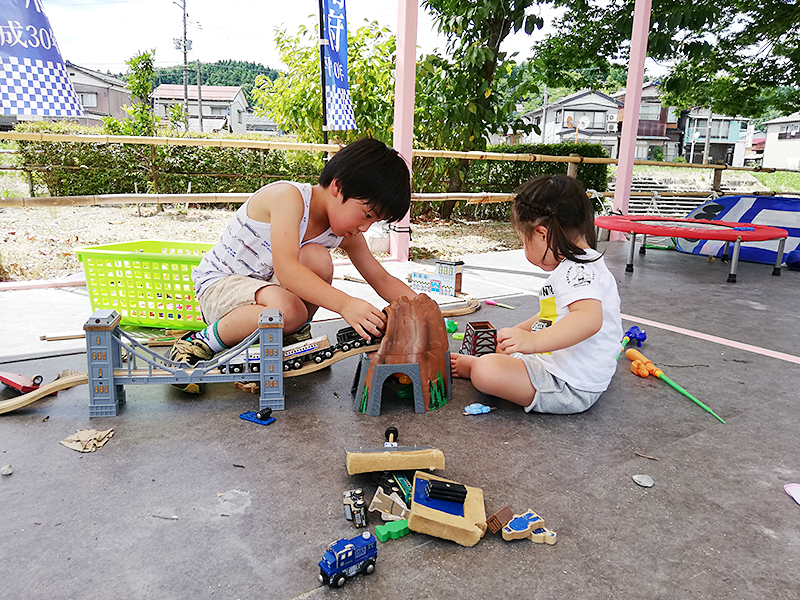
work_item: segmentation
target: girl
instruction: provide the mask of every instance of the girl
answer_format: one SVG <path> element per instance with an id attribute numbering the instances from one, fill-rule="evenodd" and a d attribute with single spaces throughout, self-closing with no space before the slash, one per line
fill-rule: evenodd
<path id="1" fill-rule="evenodd" d="M 551 273 L 540 292 L 540 312 L 517 326 L 498 330 L 496 353 L 479 356 L 451 354 L 452 374 L 457 377 L 469 378 L 478 391 L 505 399 L 525 407 L 525 411 L 565 414 L 583 412 L 592 406 L 607 388 L 616 368 L 615 356 L 619 350 L 622 337 L 619 297 L 616 282 L 597 249 L 593 208 L 581 183 L 567 176 L 541 176 L 527 183 L 518 192 L 512 208 L 511 224 L 523 244 L 526 260 Z"/>

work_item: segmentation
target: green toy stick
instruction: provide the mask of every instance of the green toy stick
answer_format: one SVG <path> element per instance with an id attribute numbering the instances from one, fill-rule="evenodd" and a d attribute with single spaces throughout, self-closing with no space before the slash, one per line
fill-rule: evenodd
<path id="1" fill-rule="evenodd" d="M 631 370 L 635 373 L 643 377 L 651 374 L 662 380 L 676 390 L 690 399 L 715 417 L 725 425 L 725 421 L 706 405 L 697 399 L 680 386 L 667 377 L 665 374 L 640 352 L 632 348 L 626 351 L 626 356 L 632 361 Z"/>

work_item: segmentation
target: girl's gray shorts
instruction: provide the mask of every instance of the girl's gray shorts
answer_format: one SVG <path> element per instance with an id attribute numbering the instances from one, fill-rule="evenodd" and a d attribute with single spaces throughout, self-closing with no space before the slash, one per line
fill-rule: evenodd
<path id="1" fill-rule="evenodd" d="M 602 393 L 585 391 L 573 387 L 565 381 L 551 374 L 543 365 L 535 354 L 512 353 L 511 357 L 521 359 L 525 365 L 532 384 L 536 391 L 532 403 L 524 408 L 526 412 L 534 411 L 543 413 L 566 414 L 580 413 L 588 409 L 595 403 Z"/>

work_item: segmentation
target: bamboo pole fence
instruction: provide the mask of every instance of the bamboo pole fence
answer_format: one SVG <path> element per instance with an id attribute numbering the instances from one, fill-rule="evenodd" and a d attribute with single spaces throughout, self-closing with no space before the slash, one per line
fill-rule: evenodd
<path id="1" fill-rule="evenodd" d="M 334 153 L 341 149 L 341 145 L 219 138 L 182 138 L 35 133 L 21 132 L 0 132 L 0 140 L 39 142 L 122 144 L 220 147 L 272 150 L 303 151 Z M 61 197 L 24 197 L 0 199 L 0 206 L 17 207 L 48 206 L 84 206 L 118 204 L 162 204 L 183 203 L 210 204 L 243 202 L 250 194 L 116 194 Z M 563 156 L 486 152 L 467 152 L 439 150 L 413 149 L 413 157 L 521 162 L 543 162 L 568 163 L 574 175 L 574 166 L 581 164 L 618 164 L 617 159 L 575 155 Z M 720 196 L 719 183 L 723 171 L 770 172 L 798 172 L 797 170 L 771 167 L 738 167 L 721 164 L 705 164 L 634 160 L 635 165 L 712 170 L 714 174 L 713 186 Z M 506 202 L 513 200 L 515 194 L 482 192 L 478 193 L 451 192 L 435 194 L 412 194 L 412 202 L 440 202 L 454 200 L 475 204 Z M 80 170 L 88 168 L 83 166 L 32 165 L 24 167 L 0 166 L 0 170 L 47 170 L 52 168 Z M 709 192 L 632 192 L 630 196 L 707 196 Z M 170 175 L 271 178 L 266 174 L 168 173 Z M 611 196 L 614 192 L 603 192 L 602 196 Z M 762 195 L 775 195 L 775 192 L 758 193 Z"/>

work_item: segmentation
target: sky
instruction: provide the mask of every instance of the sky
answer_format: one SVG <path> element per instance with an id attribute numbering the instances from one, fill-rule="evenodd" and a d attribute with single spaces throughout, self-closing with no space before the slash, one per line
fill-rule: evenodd
<path id="1" fill-rule="evenodd" d="M 41 0 L 64 59 L 77 65 L 102 72 L 123 73 L 127 70 L 125 62 L 140 51 L 155 49 L 156 67 L 183 65 L 182 50 L 175 49 L 174 38 L 182 38 L 183 30 L 181 0 Z M 205 63 L 228 59 L 260 63 L 269 68 L 283 69 L 274 40 L 274 27 L 284 27 L 291 32 L 303 25 L 311 29 L 318 21 L 318 0 L 185 0 L 188 14 L 187 37 L 193 42 L 188 58 L 190 62 L 198 59 Z M 367 20 L 376 21 L 393 32 L 397 31 L 397 0 L 347 0 L 346 7 L 349 27 L 352 32 Z M 444 40 L 437 33 L 428 14 L 420 7 L 418 15 L 417 45 L 426 53 L 438 48 L 444 50 Z M 519 58 L 529 58 L 533 37 L 523 34 L 508 37 L 502 48 L 505 52 L 519 52 Z"/>

